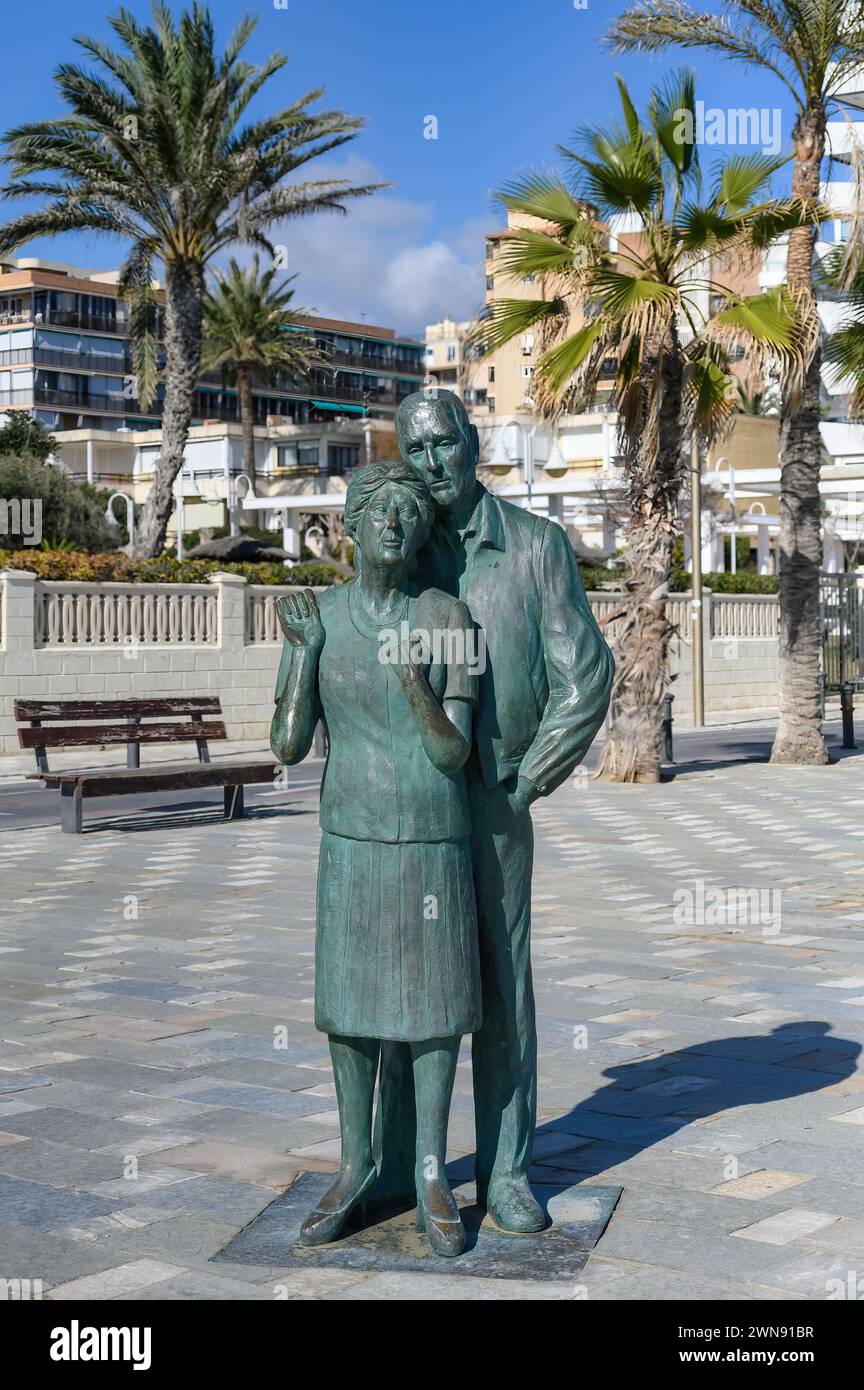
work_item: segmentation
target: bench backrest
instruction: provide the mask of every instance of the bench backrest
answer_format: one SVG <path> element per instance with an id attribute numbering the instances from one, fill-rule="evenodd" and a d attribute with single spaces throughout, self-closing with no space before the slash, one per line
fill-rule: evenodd
<path id="1" fill-rule="evenodd" d="M 20 723 L 29 721 L 29 727 L 18 728 L 19 746 L 34 749 L 39 772 L 48 772 L 47 749 L 51 747 L 76 747 L 123 743 L 127 744 L 127 766 L 140 766 L 140 745 L 144 743 L 195 741 L 200 762 L 209 762 L 208 740 L 226 740 L 225 726 L 221 719 L 204 719 L 208 715 L 222 715 L 219 697 L 178 697 L 161 699 L 39 701 L 18 699 L 14 703 L 15 718 Z"/>

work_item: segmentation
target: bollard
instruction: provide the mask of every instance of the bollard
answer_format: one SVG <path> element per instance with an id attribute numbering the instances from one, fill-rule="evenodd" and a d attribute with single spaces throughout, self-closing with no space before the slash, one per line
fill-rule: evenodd
<path id="1" fill-rule="evenodd" d="M 854 683 L 845 681 L 840 688 L 843 738 L 842 745 L 843 749 L 853 749 L 857 748 L 854 735 L 854 712 L 853 705 Z"/>
<path id="2" fill-rule="evenodd" d="M 673 728 L 672 705 L 674 697 L 670 694 L 664 697 L 662 703 L 663 760 L 668 763 L 674 763 L 673 742 Z"/>

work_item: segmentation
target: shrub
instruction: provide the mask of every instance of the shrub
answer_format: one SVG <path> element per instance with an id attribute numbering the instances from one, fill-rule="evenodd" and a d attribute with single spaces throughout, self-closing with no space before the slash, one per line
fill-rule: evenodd
<path id="1" fill-rule="evenodd" d="M 779 576 L 762 576 L 751 569 L 734 574 L 727 572 L 712 572 L 702 573 L 703 588 L 718 593 L 759 594 L 776 594 L 779 590 Z M 682 592 L 689 591 L 692 577 L 685 571 L 677 571 L 673 576 L 671 587 L 673 592 Z"/>
<path id="2" fill-rule="evenodd" d="M 343 575 L 326 564 L 301 564 L 288 571 L 281 563 L 221 563 L 216 560 L 185 560 L 181 562 L 170 556 L 133 562 L 121 553 L 88 555 L 82 552 L 51 551 L 29 548 L 22 550 L 0 550 L 0 567 L 32 571 L 41 579 L 92 582 L 205 583 L 211 574 L 218 572 L 241 574 L 251 583 L 277 585 L 291 584 L 317 586 L 343 583 Z"/>
<path id="3" fill-rule="evenodd" d="M 601 591 L 609 588 L 622 589 L 626 571 L 620 566 L 610 568 L 580 563 L 579 568 L 586 591 Z"/>
<path id="4" fill-rule="evenodd" d="M 41 536 L 63 543 L 71 542 L 77 549 L 89 552 L 108 551 L 118 545 L 118 532 L 107 520 L 104 514 L 108 494 L 101 494 L 87 485 L 79 486 L 62 470 L 30 458 L 7 455 L 0 457 L 0 499 L 35 499 L 41 502 Z"/>
<path id="5" fill-rule="evenodd" d="M 7 568 L 31 571 L 43 580 L 61 580 L 87 582 L 109 581 L 120 582 L 132 579 L 131 563 L 127 557 L 119 552 L 88 555 L 82 551 L 67 552 L 28 548 L 23 550 L 0 550 L 0 569 Z"/>

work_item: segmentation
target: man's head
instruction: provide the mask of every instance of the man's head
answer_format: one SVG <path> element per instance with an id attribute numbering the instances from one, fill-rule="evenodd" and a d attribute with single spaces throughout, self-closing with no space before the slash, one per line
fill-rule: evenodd
<path id="1" fill-rule="evenodd" d="M 475 492 L 479 442 L 476 428 L 470 423 L 462 401 L 454 394 L 445 390 L 431 389 L 411 394 L 402 401 L 396 413 L 395 430 L 402 458 L 417 471 L 431 491 L 436 510 L 443 512 L 454 510 Z"/>

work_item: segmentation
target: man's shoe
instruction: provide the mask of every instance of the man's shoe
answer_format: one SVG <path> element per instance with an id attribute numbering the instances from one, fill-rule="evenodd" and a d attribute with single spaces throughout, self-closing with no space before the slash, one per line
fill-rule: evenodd
<path id="1" fill-rule="evenodd" d="M 532 1233 L 541 1231 L 547 1226 L 543 1210 L 534 1196 L 527 1179 L 523 1178 L 493 1179 L 489 1186 L 485 1201 L 480 1203 L 485 1206 L 488 1214 L 500 1230 L 516 1233 Z"/>

